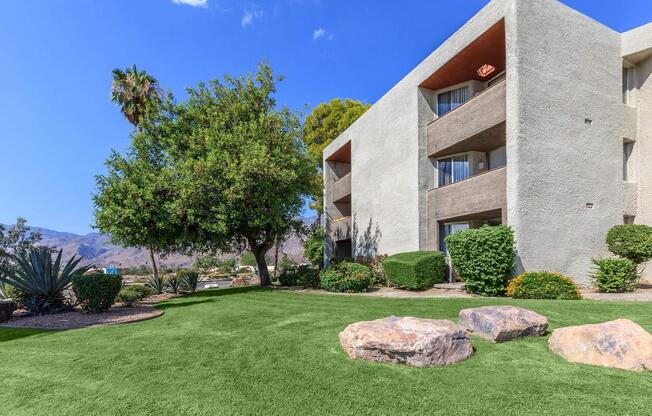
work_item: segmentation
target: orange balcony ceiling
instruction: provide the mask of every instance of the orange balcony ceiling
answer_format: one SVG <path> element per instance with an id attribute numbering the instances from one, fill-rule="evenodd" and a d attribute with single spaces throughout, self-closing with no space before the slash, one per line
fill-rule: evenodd
<path id="1" fill-rule="evenodd" d="M 424 81 L 420 86 L 428 89 L 437 90 L 471 80 L 485 81 L 505 70 L 506 65 L 505 36 L 505 25 L 504 20 L 500 20 L 461 51 Z M 493 72 L 482 78 L 477 72 L 485 65 L 496 67 Z"/>
<path id="2" fill-rule="evenodd" d="M 342 146 L 329 157 L 325 160 L 332 162 L 347 163 L 351 163 L 351 142 L 349 141 Z"/>

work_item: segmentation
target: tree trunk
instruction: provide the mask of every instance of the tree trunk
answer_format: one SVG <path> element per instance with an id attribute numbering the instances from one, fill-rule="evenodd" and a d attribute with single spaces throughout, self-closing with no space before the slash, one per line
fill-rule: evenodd
<path id="1" fill-rule="evenodd" d="M 152 268 L 154 279 L 158 280 L 159 278 L 158 271 L 155 259 L 154 252 L 152 248 L 149 248 L 150 259 L 151 259 L 152 264 Z"/>
<path id="2" fill-rule="evenodd" d="M 266 262 L 265 255 L 268 249 L 269 249 L 269 245 L 261 245 L 263 246 L 252 247 L 251 250 L 255 257 L 259 273 L 260 282 L 261 286 L 270 286 L 271 282 Z"/>
<path id="3" fill-rule="evenodd" d="M 275 249 L 274 268 L 274 278 L 276 281 L 277 276 L 278 260 L 279 247 L 278 240 L 277 243 L 275 245 Z"/>

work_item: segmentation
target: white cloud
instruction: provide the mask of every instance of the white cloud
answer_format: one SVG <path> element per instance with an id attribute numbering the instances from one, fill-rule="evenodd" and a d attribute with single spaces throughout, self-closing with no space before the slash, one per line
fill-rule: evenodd
<path id="1" fill-rule="evenodd" d="M 207 7 L 208 3 L 208 0 L 172 0 L 174 4 L 179 4 L 188 5 L 194 7 Z"/>
<path id="2" fill-rule="evenodd" d="M 252 24 L 254 19 L 259 18 L 263 15 L 263 12 L 258 10 L 250 11 L 246 9 L 245 9 L 241 20 L 241 24 L 244 29 Z"/>
<path id="3" fill-rule="evenodd" d="M 332 40 L 334 36 L 333 34 L 329 32 L 322 28 L 319 28 L 313 31 L 313 40 L 323 39 Z"/>

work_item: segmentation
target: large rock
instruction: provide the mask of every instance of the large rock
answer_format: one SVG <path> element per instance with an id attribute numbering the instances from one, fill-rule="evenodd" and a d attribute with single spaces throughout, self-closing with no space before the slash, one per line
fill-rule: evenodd
<path id="1" fill-rule="evenodd" d="M 14 310 L 16 309 L 16 303 L 11 300 L 2 300 L 0 303 L 0 323 L 8 322 L 12 318 Z"/>
<path id="2" fill-rule="evenodd" d="M 340 343 L 350 358 L 374 361 L 405 364 L 417 367 L 434 367 L 447 365 L 464 360 L 473 354 L 473 350 L 468 334 L 461 328 L 450 321 L 392 316 L 372 321 L 365 321 L 351 324 L 339 334 Z"/>
<path id="3" fill-rule="evenodd" d="M 260 286 L 260 280 L 259 276 L 237 276 L 229 283 L 229 287 L 233 287 L 254 286 Z"/>
<path id="4" fill-rule="evenodd" d="M 546 317 L 532 311 L 522 308 L 510 306 L 490 306 L 460 310 L 458 324 L 466 329 L 487 340 L 494 342 L 502 342 L 525 336 L 539 336 L 545 334 L 548 326 L 548 322 Z"/>
<path id="5" fill-rule="evenodd" d="M 572 362 L 588 364 L 634 371 L 652 371 L 652 335 L 631 320 L 620 319 L 599 324 L 593 324 L 561 328 L 554 330 L 549 340 L 549 349 Z"/>

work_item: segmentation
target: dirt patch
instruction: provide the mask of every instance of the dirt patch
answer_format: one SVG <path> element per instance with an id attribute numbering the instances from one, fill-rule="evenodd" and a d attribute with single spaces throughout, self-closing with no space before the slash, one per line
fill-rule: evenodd
<path id="1" fill-rule="evenodd" d="M 79 311 L 66 312 L 58 314 L 37 316 L 15 315 L 13 319 L 8 322 L 0 324 L 0 327 L 19 328 L 62 329 L 68 329 L 103 326 L 125 323 L 141 321 L 154 318 L 163 314 L 163 311 L 146 304 L 140 304 L 130 308 L 122 306 L 114 306 L 109 311 L 101 313 L 87 313 Z"/>

